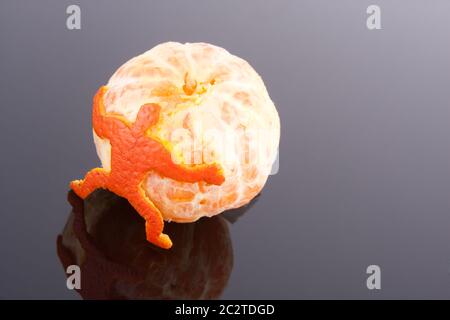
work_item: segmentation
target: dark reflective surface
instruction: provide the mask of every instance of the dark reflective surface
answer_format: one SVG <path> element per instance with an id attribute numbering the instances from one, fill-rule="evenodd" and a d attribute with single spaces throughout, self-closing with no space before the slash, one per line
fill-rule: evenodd
<path id="1" fill-rule="evenodd" d="M 174 245 L 172 250 L 162 250 L 145 241 L 144 222 L 138 213 L 131 207 L 126 199 L 120 198 L 107 191 L 97 190 L 85 202 L 70 191 L 68 197 L 73 209 L 62 234 L 58 236 L 57 245 L 58 254 L 65 271 L 69 265 L 79 265 L 81 270 L 81 289 L 77 290 L 84 299 L 214 299 L 219 298 L 227 283 L 232 270 L 233 260 L 232 246 L 227 223 L 223 217 L 219 216 L 187 224 L 166 223 L 165 231 L 173 238 Z M 239 214 L 243 214 L 245 210 L 241 209 Z"/>
<path id="2" fill-rule="evenodd" d="M 450 53 L 448 16 L 450 0 L 434 1 L 376 0 L 382 11 L 382 30 L 370 31 L 366 29 L 366 9 L 373 1 L 295 0 L 263 1 L 259 0 L 200 1 L 187 5 L 185 0 L 157 1 L 78 0 L 82 13 L 82 30 L 67 31 L 65 21 L 68 2 L 55 0 L 26 1 L 2 0 L 0 4 L 0 146 L 0 298 L 28 298 L 79 299 L 81 295 L 66 288 L 66 277 L 55 249 L 55 238 L 61 231 L 72 209 L 66 199 L 69 180 L 81 177 L 99 162 L 95 152 L 90 118 L 93 94 L 123 62 L 159 43 L 170 40 L 185 42 L 205 41 L 218 45 L 249 61 L 262 77 L 278 109 L 281 120 L 280 171 L 271 177 L 258 200 L 233 224 L 228 227 L 233 249 L 233 267 L 220 299 L 329 298 L 450 298 Z M 98 251 L 121 266 L 117 257 L 136 257 L 137 252 L 127 252 L 125 242 L 138 240 L 114 227 L 113 235 L 106 237 L 107 221 L 98 233 Z M 366 267 L 372 264 L 380 265 L 382 272 L 382 290 L 370 292 L 366 286 Z M 133 280 L 126 280 L 123 286 L 100 290 L 100 295 L 139 295 L 124 290 L 134 286 Z M 191 274 L 212 276 L 214 268 L 209 260 Z M 156 252 L 145 254 L 144 264 L 160 254 Z M 108 247 L 107 238 L 117 246 L 117 252 Z M 136 234 L 140 236 L 143 229 L 136 227 Z M 175 283 L 181 280 L 172 272 Z"/>

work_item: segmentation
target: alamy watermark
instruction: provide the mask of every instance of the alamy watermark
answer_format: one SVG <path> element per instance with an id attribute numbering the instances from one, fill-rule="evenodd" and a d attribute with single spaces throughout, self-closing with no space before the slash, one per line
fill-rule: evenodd
<path id="1" fill-rule="evenodd" d="M 366 21 L 366 25 L 369 30 L 380 30 L 381 28 L 381 8 L 377 5 L 371 5 L 367 7 L 366 12 L 369 16 L 368 16 Z"/>
<path id="2" fill-rule="evenodd" d="M 375 290 L 373 289 L 380 290 L 381 288 L 381 268 L 377 265 L 369 265 L 366 270 L 366 273 L 370 275 L 369 276 L 366 281 L 366 285 L 369 290 Z"/>
<path id="3" fill-rule="evenodd" d="M 66 274 L 68 274 L 68 276 L 66 280 L 66 285 L 69 290 L 80 290 L 81 288 L 81 270 L 79 266 L 77 265 L 69 265 L 66 270 Z"/>
<path id="4" fill-rule="evenodd" d="M 174 146 L 171 152 L 173 162 L 177 164 L 183 163 L 188 165 L 205 164 L 210 164 L 217 161 L 226 166 L 231 168 L 236 163 L 247 166 L 255 166 L 259 168 L 266 168 L 271 175 L 278 173 L 279 167 L 279 153 L 273 137 L 273 132 L 269 130 L 259 129 L 242 129 L 237 132 L 233 129 L 225 129 L 221 130 L 212 128 L 205 130 L 199 129 L 197 134 L 193 134 L 192 131 L 184 128 L 178 128 L 173 131 L 169 138 L 169 142 Z M 198 127 L 203 126 L 199 122 Z"/>
<path id="5" fill-rule="evenodd" d="M 68 14 L 68 16 L 66 20 L 66 26 L 68 30 L 80 30 L 81 28 L 81 10 L 80 6 L 76 5 L 69 5 L 66 9 L 66 14 Z"/>

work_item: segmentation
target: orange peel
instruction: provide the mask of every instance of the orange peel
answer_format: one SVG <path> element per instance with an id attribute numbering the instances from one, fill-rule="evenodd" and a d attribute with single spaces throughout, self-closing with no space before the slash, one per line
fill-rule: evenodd
<path id="1" fill-rule="evenodd" d="M 95 190 L 99 188 L 107 189 L 116 194 L 127 199 L 134 208 L 145 220 L 146 237 L 148 241 L 162 248 L 167 249 L 173 245 L 169 236 L 163 233 L 164 223 L 162 214 L 147 195 L 142 185 L 150 172 L 155 172 L 160 175 L 177 181 L 190 183 L 203 182 L 208 184 L 221 185 L 225 180 L 221 167 L 215 163 L 191 165 L 175 164 L 172 158 L 169 144 L 147 133 L 150 128 L 156 125 L 159 119 L 160 109 L 159 104 L 149 103 L 141 106 L 134 123 L 130 123 L 126 118 L 118 114 L 106 113 L 104 103 L 104 96 L 108 89 L 106 86 L 101 86 L 94 98 L 92 120 L 95 133 L 101 138 L 109 140 L 111 145 L 111 162 L 110 171 L 103 168 L 94 168 L 87 173 L 84 179 L 71 181 L 70 187 L 80 198 L 84 199 Z"/>

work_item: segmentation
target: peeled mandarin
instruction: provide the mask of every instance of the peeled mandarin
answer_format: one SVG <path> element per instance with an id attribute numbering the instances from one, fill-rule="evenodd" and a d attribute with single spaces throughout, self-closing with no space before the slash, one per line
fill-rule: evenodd
<path id="1" fill-rule="evenodd" d="M 221 167 L 225 180 L 221 185 L 209 184 L 203 181 L 194 183 L 183 182 L 166 177 L 151 170 L 142 185 L 148 197 L 161 212 L 164 220 L 180 222 L 192 222 L 204 216 L 213 216 L 226 210 L 243 206 L 252 200 L 265 185 L 278 150 L 280 135 L 280 120 L 275 106 L 271 99 L 261 78 L 246 61 L 217 46 L 205 43 L 185 43 L 168 42 L 159 45 L 144 53 L 129 60 L 118 69 L 109 80 L 103 101 L 106 112 L 124 117 L 133 124 L 142 105 L 157 104 L 161 108 L 157 124 L 149 128 L 147 134 L 162 141 L 171 151 L 173 161 L 185 165 L 214 163 Z M 108 140 L 100 138 L 94 131 L 94 140 L 103 168 L 107 170 L 111 169 L 111 146 Z"/>

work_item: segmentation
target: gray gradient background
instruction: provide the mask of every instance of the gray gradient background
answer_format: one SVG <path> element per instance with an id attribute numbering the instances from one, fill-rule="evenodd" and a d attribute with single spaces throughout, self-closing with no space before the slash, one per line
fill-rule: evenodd
<path id="1" fill-rule="evenodd" d="M 271 177 L 258 202 L 230 228 L 234 249 L 234 268 L 223 298 L 450 298 L 450 26 L 448 20 L 450 1 L 316 1 L 4 1 L 0 5 L 0 97 L 1 101 L 0 134 L 1 143 L 0 298 L 78 298 L 77 294 L 66 289 L 64 272 L 56 256 L 55 241 L 69 214 L 70 207 L 66 200 L 69 180 L 80 177 L 98 162 L 91 136 L 90 123 L 91 99 L 96 90 L 126 60 L 164 41 L 194 42 L 201 41 L 216 44 L 249 61 L 263 78 L 280 114 L 282 126 L 279 173 Z M 82 31 L 68 31 L 65 26 L 65 9 L 70 4 L 81 4 Z M 365 269 L 372 263 L 382 267 L 382 291 L 369 291 L 365 285 Z M 382 31 L 368 31 L 365 24 L 367 6 L 374 3 L 382 7 Z"/>

